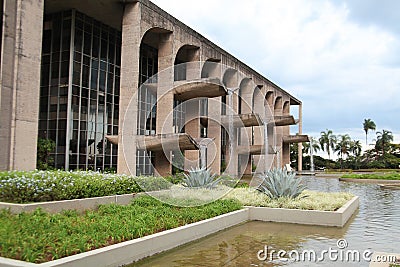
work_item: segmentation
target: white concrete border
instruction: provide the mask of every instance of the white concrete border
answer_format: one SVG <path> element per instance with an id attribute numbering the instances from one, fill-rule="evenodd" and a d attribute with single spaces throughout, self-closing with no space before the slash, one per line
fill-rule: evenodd
<path id="1" fill-rule="evenodd" d="M 40 264 L 27 263 L 22 261 L 8 259 L 0 257 L 0 267 L 19 267 L 23 266 L 34 267 L 64 267 L 87 266 L 120 266 L 124 264 L 128 264 L 146 257 L 168 250 L 211 234 L 227 228 L 244 222 L 248 220 L 248 208 L 236 211 L 209 219 L 187 225 L 140 238 L 113 245 L 83 253 Z"/>
<path id="2" fill-rule="evenodd" d="M 273 222 L 293 223 L 311 225 L 328 226 L 343 227 L 349 219 L 359 206 L 359 197 L 354 197 L 342 207 L 338 210 L 333 212 L 329 211 L 307 210 L 291 209 L 277 208 L 255 207 L 251 207 L 249 213 L 249 220 L 255 220 Z"/>
<path id="3" fill-rule="evenodd" d="M 122 195 L 117 195 L 100 197 L 86 198 L 82 199 L 64 200 L 58 201 L 42 202 L 23 204 L 8 203 L 4 202 L 0 202 L 0 209 L 9 209 L 11 213 L 17 214 L 23 212 L 31 212 L 39 208 L 40 208 L 47 212 L 52 213 L 57 213 L 63 210 L 73 210 L 82 211 L 90 209 L 96 209 L 99 205 L 104 204 L 118 204 L 125 205 L 129 204 L 136 194 L 126 194 Z"/>
<path id="4" fill-rule="evenodd" d="M 273 208 L 248 207 L 241 210 L 222 215 L 216 217 L 169 230 L 133 240 L 124 242 L 87 252 L 40 264 L 29 263 L 0 257 L 0 267 L 61 267 L 84 266 L 118 266 L 131 263 L 152 255 L 171 249 L 206 236 L 247 221 L 252 220 L 306 224 L 324 226 L 330 226 L 343 227 L 359 206 L 359 198 L 355 197 L 339 209 L 339 210 L 331 212 L 327 211 L 303 210 L 277 209 Z"/>

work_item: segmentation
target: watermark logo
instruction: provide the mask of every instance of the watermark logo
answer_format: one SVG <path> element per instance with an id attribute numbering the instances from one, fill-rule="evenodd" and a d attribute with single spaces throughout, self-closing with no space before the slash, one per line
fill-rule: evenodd
<path id="1" fill-rule="evenodd" d="M 259 261 L 280 262 L 323 262 L 327 261 L 336 262 L 384 262 L 396 262 L 396 257 L 388 255 L 384 257 L 378 255 L 374 257 L 373 255 L 373 251 L 368 249 L 364 251 L 352 249 L 348 249 L 349 244 L 346 239 L 339 239 L 336 243 L 336 247 L 332 247 L 319 251 L 308 249 L 300 251 L 298 250 L 292 250 L 288 251 L 284 250 L 277 250 L 273 249 L 267 245 L 262 249 L 257 252 L 257 257 Z"/>

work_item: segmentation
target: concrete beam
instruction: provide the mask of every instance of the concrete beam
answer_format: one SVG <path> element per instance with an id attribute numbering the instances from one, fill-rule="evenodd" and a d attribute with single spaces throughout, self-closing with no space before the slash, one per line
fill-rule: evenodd
<path id="1" fill-rule="evenodd" d="M 290 135 L 288 136 L 284 136 L 283 139 L 283 143 L 299 143 L 308 142 L 310 141 L 308 135 Z"/>

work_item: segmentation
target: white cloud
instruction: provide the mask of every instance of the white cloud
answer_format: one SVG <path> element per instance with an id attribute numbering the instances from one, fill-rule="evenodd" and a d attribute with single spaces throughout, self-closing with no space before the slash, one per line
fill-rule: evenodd
<path id="1" fill-rule="evenodd" d="M 304 105 L 304 132 L 317 133 L 328 128 L 337 133 L 358 127 L 362 132 L 362 123 L 365 118 L 372 118 L 380 129 L 392 130 L 399 142 L 400 126 L 397 121 L 400 114 L 400 31 L 392 25 L 394 20 L 400 25 L 400 19 L 395 16 L 385 17 L 379 8 L 380 4 L 363 7 L 362 12 L 358 9 L 365 1 L 351 3 L 323 0 L 319 1 L 307 0 L 256 0 L 245 2 L 237 0 L 204 0 L 199 4 L 193 1 L 181 0 L 154 0 L 162 8 L 210 39 L 303 101 Z M 386 1 L 385 11 L 392 5 L 395 10 L 396 1 Z M 353 139 L 359 138 L 357 132 L 351 132 Z"/>

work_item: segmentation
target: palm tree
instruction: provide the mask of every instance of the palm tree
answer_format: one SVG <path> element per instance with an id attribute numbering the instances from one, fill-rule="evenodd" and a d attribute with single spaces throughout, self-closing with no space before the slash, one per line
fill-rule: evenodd
<path id="1" fill-rule="evenodd" d="M 364 130 L 366 135 L 366 147 L 368 144 L 368 131 L 370 130 L 374 130 L 375 132 L 376 128 L 376 124 L 370 119 L 365 119 L 363 125 Z"/>
<path id="2" fill-rule="evenodd" d="M 354 156 L 359 157 L 361 155 L 362 147 L 361 142 L 358 140 L 354 140 L 350 142 L 350 144 L 349 148 L 351 152 Z"/>
<path id="3" fill-rule="evenodd" d="M 320 147 L 316 139 L 312 137 L 310 137 L 310 142 L 305 144 L 305 150 L 304 148 L 305 153 L 310 154 L 310 171 L 313 172 L 314 172 L 314 162 L 313 158 L 314 156 L 314 152 L 317 153 L 320 149 Z"/>
<path id="4" fill-rule="evenodd" d="M 330 158 L 330 152 L 334 150 L 335 148 L 336 140 L 336 136 L 334 135 L 333 134 L 332 130 L 328 130 L 328 128 L 326 131 L 322 131 L 321 134 L 321 138 L 320 136 L 319 141 L 322 151 L 326 151 L 328 154 L 329 160 Z"/>
<path id="5" fill-rule="evenodd" d="M 303 144 L 304 153 L 306 154 L 310 154 L 312 152 L 316 153 L 321 149 L 319 144 L 315 138 L 314 137 L 310 137 L 310 142 L 304 143 Z M 312 146 L 312 151 L 310 151 L 310 147 Z"/>
<path id="6" fill-rule="evenodd" d="M 387 146 L 393 141 L 393 136 L 392 132 L 387 130 L 383 130 L 382 132 L 378 132 L 376 133 L 377 135 L 376 145 L 375 146 L 376 150 L 381 150 L 382 152 L 382 157 L 383 155 L 384 157 Z"/>
<path id="7" fill-rule="evenodd" d="M 339 135 L 339 137 L 335 148 L 335 152 L 337 152 L 341 159 L 341 167 L 344 157 L 344 155 L 349 155 L 349 152 L 351 140 L 350 136 L 347 134 L 343 135 Z"/>

